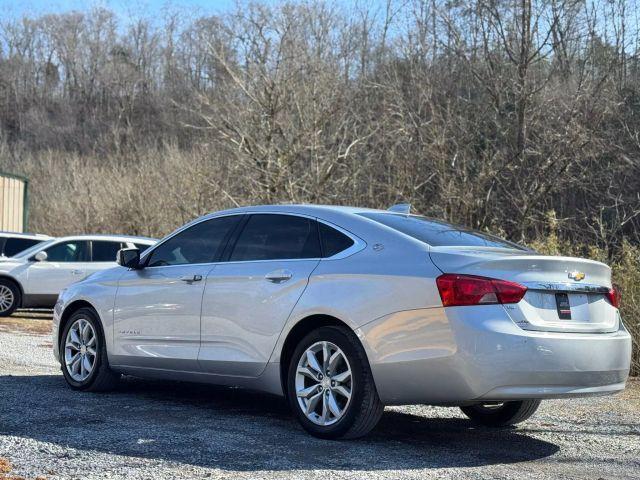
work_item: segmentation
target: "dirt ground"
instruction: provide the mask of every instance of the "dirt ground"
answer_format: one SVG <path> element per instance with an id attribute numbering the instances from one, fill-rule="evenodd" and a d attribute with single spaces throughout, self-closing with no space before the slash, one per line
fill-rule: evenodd
<path id="1" fill-rule="evenodd" d="M 516 428 L 493 430 L 474 426 L 456 409 L 416 406 L 387 408 L 380 424 L 368 437 L 359 440 L 334 442 L 315 439 L 301 430 L 280 398 L 234 389 L 176 383 L 152 382 L 128 377 L 117 391 L 106 394 L 78 393 L 67 388 L 51 353 L 49 314 L 31 312 L 0 321 L 0 478 L 93 479 L 118 478 L 137 479 L 214 478 L 272 479 L 361 478 L 384 479 L 426 478 L 483 479 L 506 478 L 530 479 L 553 478 L 587 479 L 640 478 L 640 381 L 630 381 L 625 392 L 617 396 L 543 402 L 536 416 Z"/>

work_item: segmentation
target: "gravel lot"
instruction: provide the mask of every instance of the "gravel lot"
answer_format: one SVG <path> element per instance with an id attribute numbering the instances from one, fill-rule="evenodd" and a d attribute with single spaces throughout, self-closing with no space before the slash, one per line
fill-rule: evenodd
<path id="1" fill-rule="evenodd" d="M 640 382 L 632 381 L 624 394 L 615 397 L 545 402 L 536 416 L 518 428 L 495 431 L 472 426 L 456 409 L 417 406 L 387 409 L 379 426 L 365 440 L 332 442 L 311 438 L 298 427 L 281 399 L 232 389 L 127 379 L 118 391 L 107 394 L 77 393 L 68 389 L 52 358 L 48 318 L 38 315 L 0 320 L 0 473 L 30 478 L 64 479 L 123 478 L 133 479 L 216 478 L 355 478 L 440 478 L 572 478 L 579 479 L 640 478 Z M 11 463 L 12 471 L 3 463 L 3 459 Z"/>

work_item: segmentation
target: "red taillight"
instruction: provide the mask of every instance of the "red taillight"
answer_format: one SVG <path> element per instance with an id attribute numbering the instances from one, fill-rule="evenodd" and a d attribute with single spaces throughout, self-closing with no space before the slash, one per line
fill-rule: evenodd
<path id="1" fill-rule="evenodd" d="M 507 281 L 476 276 L 456 274 L 443 274 L 436 279 L 437 286 L 444 306 L 457 306 L 491 304 L 504 304 L 517 303 L 522 299 L 526 292 L 527 288 L 519 284 Z"/>
<path id="2" fill-rule="evenodd" d="M 614 284 L 613 288 L 610 288 L 607 294 L 607 297 L 610 302 L 614 307 L 618 308 L 620 307 L 621 295 L 620 289 L 615 285 Z"/>

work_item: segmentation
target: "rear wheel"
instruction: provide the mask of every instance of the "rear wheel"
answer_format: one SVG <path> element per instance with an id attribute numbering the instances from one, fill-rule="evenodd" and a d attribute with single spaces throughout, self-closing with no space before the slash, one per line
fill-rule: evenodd
<path id="1" fill-rule="evenodd" d="M 105 391 L 114 388 L 118 383 L 120 375 L 110 370 L 108 363 L 104 336 L 96 313 L 91 308 L 82 308 L 73 314 L 66 324 L 61 338 L 60 351 L 60 361 L 64 377 L 70 387 L 77 390 L 94 391 Z"/>
<path id="2" fill-rule="evenodd" d="M 287 392 L 290 404 L 296 416 L 305 430 L 315 436 L 328 439 L 345 438 L 356 438 L 366 435 L 378 423 L 384 408 L 378 396 L 365 352 L 355 334 L 347 328 L 330 326 L 318 328 L 303 338 L 293 353 L 289 367 L 287 382 Z"/>
<path id="3" fill-rule="evenodd" d="M 533 399 L 533 400 L 514 401 L 510 402 L 478 404 L 460 408 L 465 415 L 475 422 L 486 426 L 499 427 L 513 425 L 524 421 L 531 417 L 537 410 L 542 401 Z"/>
<path id="4" fill-rule="evenodd" d="M 0 279 L 0 317 L 10 316 L 21 303 L 21 293 L 19 287 L 12 281 L 5 279 Z"/>

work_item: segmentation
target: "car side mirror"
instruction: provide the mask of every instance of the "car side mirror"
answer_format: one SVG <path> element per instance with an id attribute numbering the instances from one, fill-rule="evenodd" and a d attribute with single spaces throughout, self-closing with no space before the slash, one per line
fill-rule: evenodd
<path id="1" fill-rule="evenodd" d="M 141 268 L 140 261 L 140 250 L 137 248 L 125 248 L 119 250 L 117 256 L 117 261 L 118 265 L 128 268 L 135 269 Z"/>
<path id="2" fill-rule="evenodd" d="M 48 255 L 46 251 L 39 251 L 39 252 L 35 254 L 34 259 L 39 262 L 47 261 Z"/>

